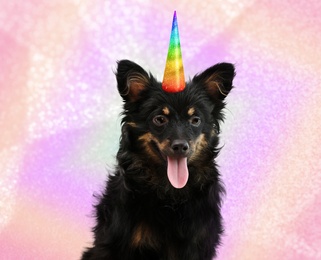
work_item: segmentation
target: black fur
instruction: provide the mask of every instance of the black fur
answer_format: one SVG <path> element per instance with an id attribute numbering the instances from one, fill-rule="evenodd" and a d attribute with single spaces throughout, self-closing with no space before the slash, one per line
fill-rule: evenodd
<path id="1" fill-rule="evenodd" d="M 234 66 L 228 63 L 216 64 L 193 78 L 180 93 L 168 93 L 163 91 L 159 82 L 138 65 L 128 60 L 123 60 L 118 63 L 116 74 L 119 92 L 124 99 L 124 106 L 120 146 L 117 156 L 118 164 L 113 175 L 109 176 L 105 190 L 96 208 L 97 223 L 93 231 L 95 238 L 93 247 L 86 250 L 82 256 L 82 260 L 95 259 L 124 260 L 128 259 L 179 260 L 203 260 L 212 259 L 216 254 L 223 228 L 220 211 L 221 197 L 224 192 L 214 160 L 218 153 L 218 142 L 219 124 L 223 119 L 224 98 L 232 88 L 232 82 L 235 75 Z M 172 186 L 167 176 L 167 156 L 172 156 L 176 158 L 187 157 L 189 178 L 185 187 L 178 189 Z M 178 139 L 178 151 L 174 146 Z"/>

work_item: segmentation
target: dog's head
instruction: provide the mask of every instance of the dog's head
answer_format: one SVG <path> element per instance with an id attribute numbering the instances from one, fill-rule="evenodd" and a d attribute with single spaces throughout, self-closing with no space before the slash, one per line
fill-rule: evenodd
<path id="1" fill-rule="evenodd" d="M 154 77 L 137 64 L 127 60 L 123 60 L 118 63 L 116 74 L 118 90 L 124 101 L 122 137 L 120 150 L 118 154 L 129 154 L 143 165 L 148 165 L 157 172 L 162 172 L 156 178 L 169 181 L 174 188 L 183 188 L 188 182 L 190 169 L 200 169 L 213 166 L 213 160 L 217 153 L 216 147 L 218 143 L 219 122 L 223 119 L 222 110 L 224 106 L 224 99 L 232 88 L 232 82 L 235 75 L 234 65 L 227 63 L 216 64 L 196 76 L 190 81 L 186 83 L 186 87 L 183 91 L 176 93 L 168 93 L 163 91 L 160 83 L 156 81 Z M 201 176 L 193 176 L 194 180 Z"/>

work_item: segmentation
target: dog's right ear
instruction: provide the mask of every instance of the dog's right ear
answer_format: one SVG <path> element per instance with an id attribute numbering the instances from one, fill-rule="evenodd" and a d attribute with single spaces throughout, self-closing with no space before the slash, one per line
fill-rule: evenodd
<path id="1" fill-rule="evenodd" d="M 224 100 L 225 98 L 233 87 L 232 83 L 235 76 L 235 69 L 233 64 L 227 63 L 219 63 L 207 69 L 203 72 L 201 74 L 197 75 L 193 78 L 193 82 L 197 83 L 204 87 L 208 94 L 211 99 L 216 100 Z"/>
<path id="2" fill-rule="evenodd" d="M 141 97 L 141 93 L 149 86 L 150 80 L 148 73 L 141 67 L 137 64 L 131 61 L 127 60 L 122 60 L 117 62 L 118 66 L 115 75 L 116 75 L 117 83 L 118 90 L 124 101 L 129 102 L 127 101 L 133 102 L 137 101 Z"/>

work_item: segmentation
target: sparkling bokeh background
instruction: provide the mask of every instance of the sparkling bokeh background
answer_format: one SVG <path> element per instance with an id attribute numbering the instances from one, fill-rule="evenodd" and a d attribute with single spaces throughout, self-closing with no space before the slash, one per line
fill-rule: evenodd
<path id="1" fill-rule="evenodd" d="M 165 65 L 173 11 L 177 10 L 185 74 L 187 78 L 218 62 L 225 61 L 235 63 L 237 70 L 235 88 L 227 98 L 228 104 L 221 142 L 224 147 L 218 159 L 227 191 L 223 209 L 226 230 L 218 259 L 321 259 L 321 70 L 321 0 L 256 1 L 252 0 L 182 1 L 104 1 L 56 0 L 10 1 L 0 0 L 0 259 L 79 259 L 83 247 L 89 246 L 92 240 L 90 229 L 93 225 L 92 212 L 93 194 L 102 190 L 107 174 L 113 167 L 118 147 L 121 101 L 116 90 L 114 73 L 116 61 L 124 58 L 134 60 L 161 80 Z"/>

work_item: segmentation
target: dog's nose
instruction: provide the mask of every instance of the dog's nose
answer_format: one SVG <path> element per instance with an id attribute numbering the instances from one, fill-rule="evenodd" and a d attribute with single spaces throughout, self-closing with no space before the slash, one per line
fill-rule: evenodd
<path id="1" fill-rule="evenodd" d="M 189 150 L 189 145 L 187 141 L 185 140 L 177 139 L 172 142 L 171 147 L 175 155 L 183 155 L 183 156 L 187 154 Z"/>

